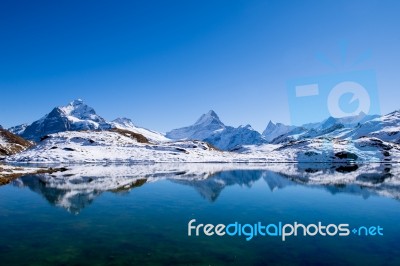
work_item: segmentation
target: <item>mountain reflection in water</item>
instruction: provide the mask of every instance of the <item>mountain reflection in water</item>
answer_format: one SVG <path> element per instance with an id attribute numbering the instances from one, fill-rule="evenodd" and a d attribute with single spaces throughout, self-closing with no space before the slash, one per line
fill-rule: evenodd
<path id="1" fill-rule="evenodd" d="M 191 186 L 205 199 L 211 202 L 215 202 L 225 187 L 237 185 L 250 188 L 257 180 L 264 180 L 271 192 L 278 189 L 283 189 L 289 186 L 306 186 L 328 191 L 332 194 L 343 193 L 348 193 L 362 196 L 365 199 L 373 195 L 388 197 L 400 200 L 400 187 L 399 166 L 388 164 L 349 165 L 327 164 L 279 164 L 257 165 L 214 164 L 157 164 L 155 165 L 111 165 L 73 166 L 66 172 L 53 174 L 33 175 L 24 176 L 12 182 L 14 186 L 25 187 L 41 195 L 50 203 L 55 206 L 61 207 L 72 213 L 77 214 L 92 203 L 96 198 L 106 191 L 116 193 L 126 193 L 147 183 L 163 180 L 168 180 L 176 184 Z"/>

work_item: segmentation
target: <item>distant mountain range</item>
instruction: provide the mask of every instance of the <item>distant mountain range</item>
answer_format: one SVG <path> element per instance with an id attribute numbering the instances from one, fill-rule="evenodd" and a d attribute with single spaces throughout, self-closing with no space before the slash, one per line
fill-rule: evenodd
<path id="1" fill-rule="evenodd" d="M 148 139 L 156 141 L 169 141 L 162 134 L 149 130 L 135 126 L 131 120 L 126 118 L 118 118 L 110 122 L 107 121 L 96 113 L 94 109 L 86 104 L 80 99 L 73 101 L 65 106 L 55 107 L 52 111 L 30 125 L 24 124 L 9 128 L 9 131 L 26 139 L 34 141 L 38 141 L 45 136 L 50 134 L 68 131 L 85 131 L 108 130 L 114 128 L 118 128 L 132 131 L 133 132 L 144 135 Z"/>
<path id="2" fill-rule="evenodd" d="M 232 150 L 244 145 L 258 145 L 268 143 L 282 143 L 296 140 L 313 138 L 322 136 L 329 137 L 357 138 L 363 135 L 373 134 L 385 140 L 399 143 L 400 135 L 396 134 L 399 130 L 399 110 L 382 117 L 375 115 L 368 115 L 361 113 L 357 116 L 338 118 L 330 117 L 319 123 L 315 123 L 298 126 L 292 126 L 270 121 L 262 134 L 253 129 L 250 125 L 235 127 L 225 125 L 213 110 L 203 115 L 192 125 L 172 130 L 164 134 L 136 126 L 129 118 L 118 118 L 109 122 L 97 114 L 93 108 L 85 104 L 82 100 L 78 99 L 65 106 L 57 107 L 40 119 L 29 125 L 25 124 L 12 127 L 9 131 L 28 140 L 39 141 L 41 137 L 54 133 L 69 131 L 96 130 L 105 130 L 113 128 L 125 129 L 140 134 L 153 141 L 158 142 L 177 140 L 199 140 L 206 141 L 222 150 Z"/>
<path id="3" fill-rule="evenodd" d="M 328 154 L 325 143 L 335 143 L 335 149 L 343 149 L 342 152 L 352 152 L 351 158 L 372 158 L 376 160 L 393 160 L 400 149 L 400 111 L 395 111 L 384 116 L 360 114 L 356 116 L 337 118 L 330 117 L 318 123 L 314 123 L 297 126 L 286 125 L 270 121 L 262 134 L 253 129 L 250 125 L 235 127 L 225 125 L 216 113 L 212 110 L 204 114 L 192 125 L 172 130 L 164 134 L 137 126 L 129 118 L 118 118 L 112 121 L 107 121 L 96 113 L 94 109 L 78 99 L 65 106 L 56 107 L 40 119 L 29 125 L 25 124 L 12 127 L 9 131 L 2 129 L 2 135 L 9 135 L 7 142 L 3 136 L 0 140 L 0 149 L 8 152 L 3 152 L 3 156 L 12 154 L 24 150 L 32 145 L 33 141 L 38 144 L 32 149 L 41 152 L 33 154 L 30 150 L 29 157 L 34 155 L 35 159 L 19 156 L 18 160 L 26 161 L 33 160 L 61 160 L 61 154 L 56 154 L 55 143 L 62 146 L 68 150 L 68 144 L 81 145 L 84 152 L 99 160 L 106 160 L 106 155 L 100 154 L 100 150 L 87 149 L 89 144 L 104 147 L 108 145 L 117 145 L 125 155 L 119 156 L 120 160 L 144 160 L 203 161 L 211 160 L 234 161 L 263 161 L 267 160 L 302 161 L 334 160 L 343 159 L 339 152 Z M 215 153 L 212 146 L 223 151 L 232 151 L 239 155 Z M 155 146 L 135 146 L 136 141 L 150 144 Z M 205 147 L 207 155 L 200 151 L 199 146 Z M 213 145 L 207 148 L 204 144 L 199 145 L 196 141 Z M 136 147 L 134 152 L 125 145 L 132 145 Z M 368 147 L 375 149 L 375 153 L 368 153 Z M 21 146 L 23 139 L 27 139 L 26 144 Z M 20 149 L 15 149 L 15 144 L 19 145 Z M 80 156 L 75 160 L 85 160 Z M 52 154 L 45 155 L 44 151 Z M 140 154 L 139 149 L 144 149 Z"/>
<path id="4" fill-rule="evenodd" d="M 271 140 L 270 143 L 282 143 L 292 141 L 322 137 L 330 139 L 334 138 L 343 139 L 350 139 L 355 140 L 363 136 L 376 137 L 382 140 L 400 144 L 400 112 L 396 111 L 383 116 L 373 115 L 368 115 L 361 113 L 357 116 L 353 116 L 341 118 L 336 118 L 330 117 L 319 123 L 310 124 L 294 128 L 290 130 L 286 130 L 286 132 Z"/>

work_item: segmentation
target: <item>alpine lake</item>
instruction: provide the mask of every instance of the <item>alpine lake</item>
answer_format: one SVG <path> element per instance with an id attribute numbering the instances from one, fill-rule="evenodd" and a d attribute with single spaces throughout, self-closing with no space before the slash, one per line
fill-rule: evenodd
<path id="1" fill-rule="evenodd" d="M 80 171 L 60 173 L 56 175 L 29 175 L 23 176 L 0 188 L 0 265 L 235 265 L 400 265 L 400 164 L 365 165 L 285 164 L 250 166 L 213 166 L 197 164 L 180 166 L 165 164 L 161 166 L 127 165 L 76 166 Z M 195 219 L 193 226 L 208 224 L 281 224 L 348 224 L 349 236 L 329 235 L 305 236 L 301 233 L 289 236 L 283 241 L 281 236 L 264 235 L 256 234 L 249 241 L 245 235 L 205 235 L 202 228 L 198 237 L 192 229 L 192 235 L 188 236 L 188 222 Z M 381 235 L 367 229 L 371 228 L 382 228 Z M 368 230 L 357 232 L 351 231 L 362 227 Z"/>

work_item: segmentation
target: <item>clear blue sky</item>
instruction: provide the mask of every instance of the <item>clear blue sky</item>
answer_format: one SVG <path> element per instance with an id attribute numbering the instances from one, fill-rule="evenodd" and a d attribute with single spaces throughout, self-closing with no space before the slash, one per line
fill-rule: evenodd
<path id="1" fill-rule="evenodd" d="M 250 1 L 98 1 L 1 1 L 0 6 L 0 124 L 7 127 L 26 122 L 32 122 L 50 111 L 54 106 L 63 105 L 76 98 L 82 98 L 107 120 L 122 116 L 129 117 L 138 125 L 156 130 L 163 131 L 193 123 L 200 115 L 211 109 L 215 110 L 227 125 L 251 124 L 257 130 L 263 130 L 269 120 L 290 123 L 286 82 L 291 79 L 306 76 L 316 76 L 349 69 L 374 69 L 377 74 L 381 111 L 385 113 L 400 108 L 400 77 L 399 73 L 400 51 L 400 1 Z M 323 53 L 339 66 L 335 69 L 316 59 L 316 53 Z M 355 67 L 351 63 L 367 49 L 373 56 Z M 341 44 L 344 40 L 348 45 L 346 60 L 341 57 Z"/>

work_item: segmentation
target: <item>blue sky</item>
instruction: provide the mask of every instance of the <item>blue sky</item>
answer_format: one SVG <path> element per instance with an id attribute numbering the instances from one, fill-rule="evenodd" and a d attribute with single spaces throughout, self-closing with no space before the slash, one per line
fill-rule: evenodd
<path id="1" fill-rule="evenodd" d="M 165 132 L 171 129 L 193 123 L 201 114 L 213 108 L 224 122 L 229 125 L 251 124 L 255 129 L 262 131 L 269 121 L 292 123 L 286 86 L 289 80 L 305 77 L 316 77 L 349 71 L 371 69 L 375 71 L 381 112 L 386 113 L 400 108 L 398 101 L 400 97 L 399 53 L 400 41 L 400 4 L 396 1 L 229 1 L 2 1 L 0 5 L 0 89 L 1 93 L 0 124 L 7 127 L 26 122 L 32 122 L 50 111 L 54 106 L 63 105 L 77 98 L 82 98 L 107 120 L 122 116 L 129 117 L 138 125 Z M 357 65 L 353 63 L 367 50 L 372 56 Z M 316 55 L 321 53 L 332 61 L 333 66 L 317 59 Z M 303 117 L 313 121 L 319 117 Z"/>

